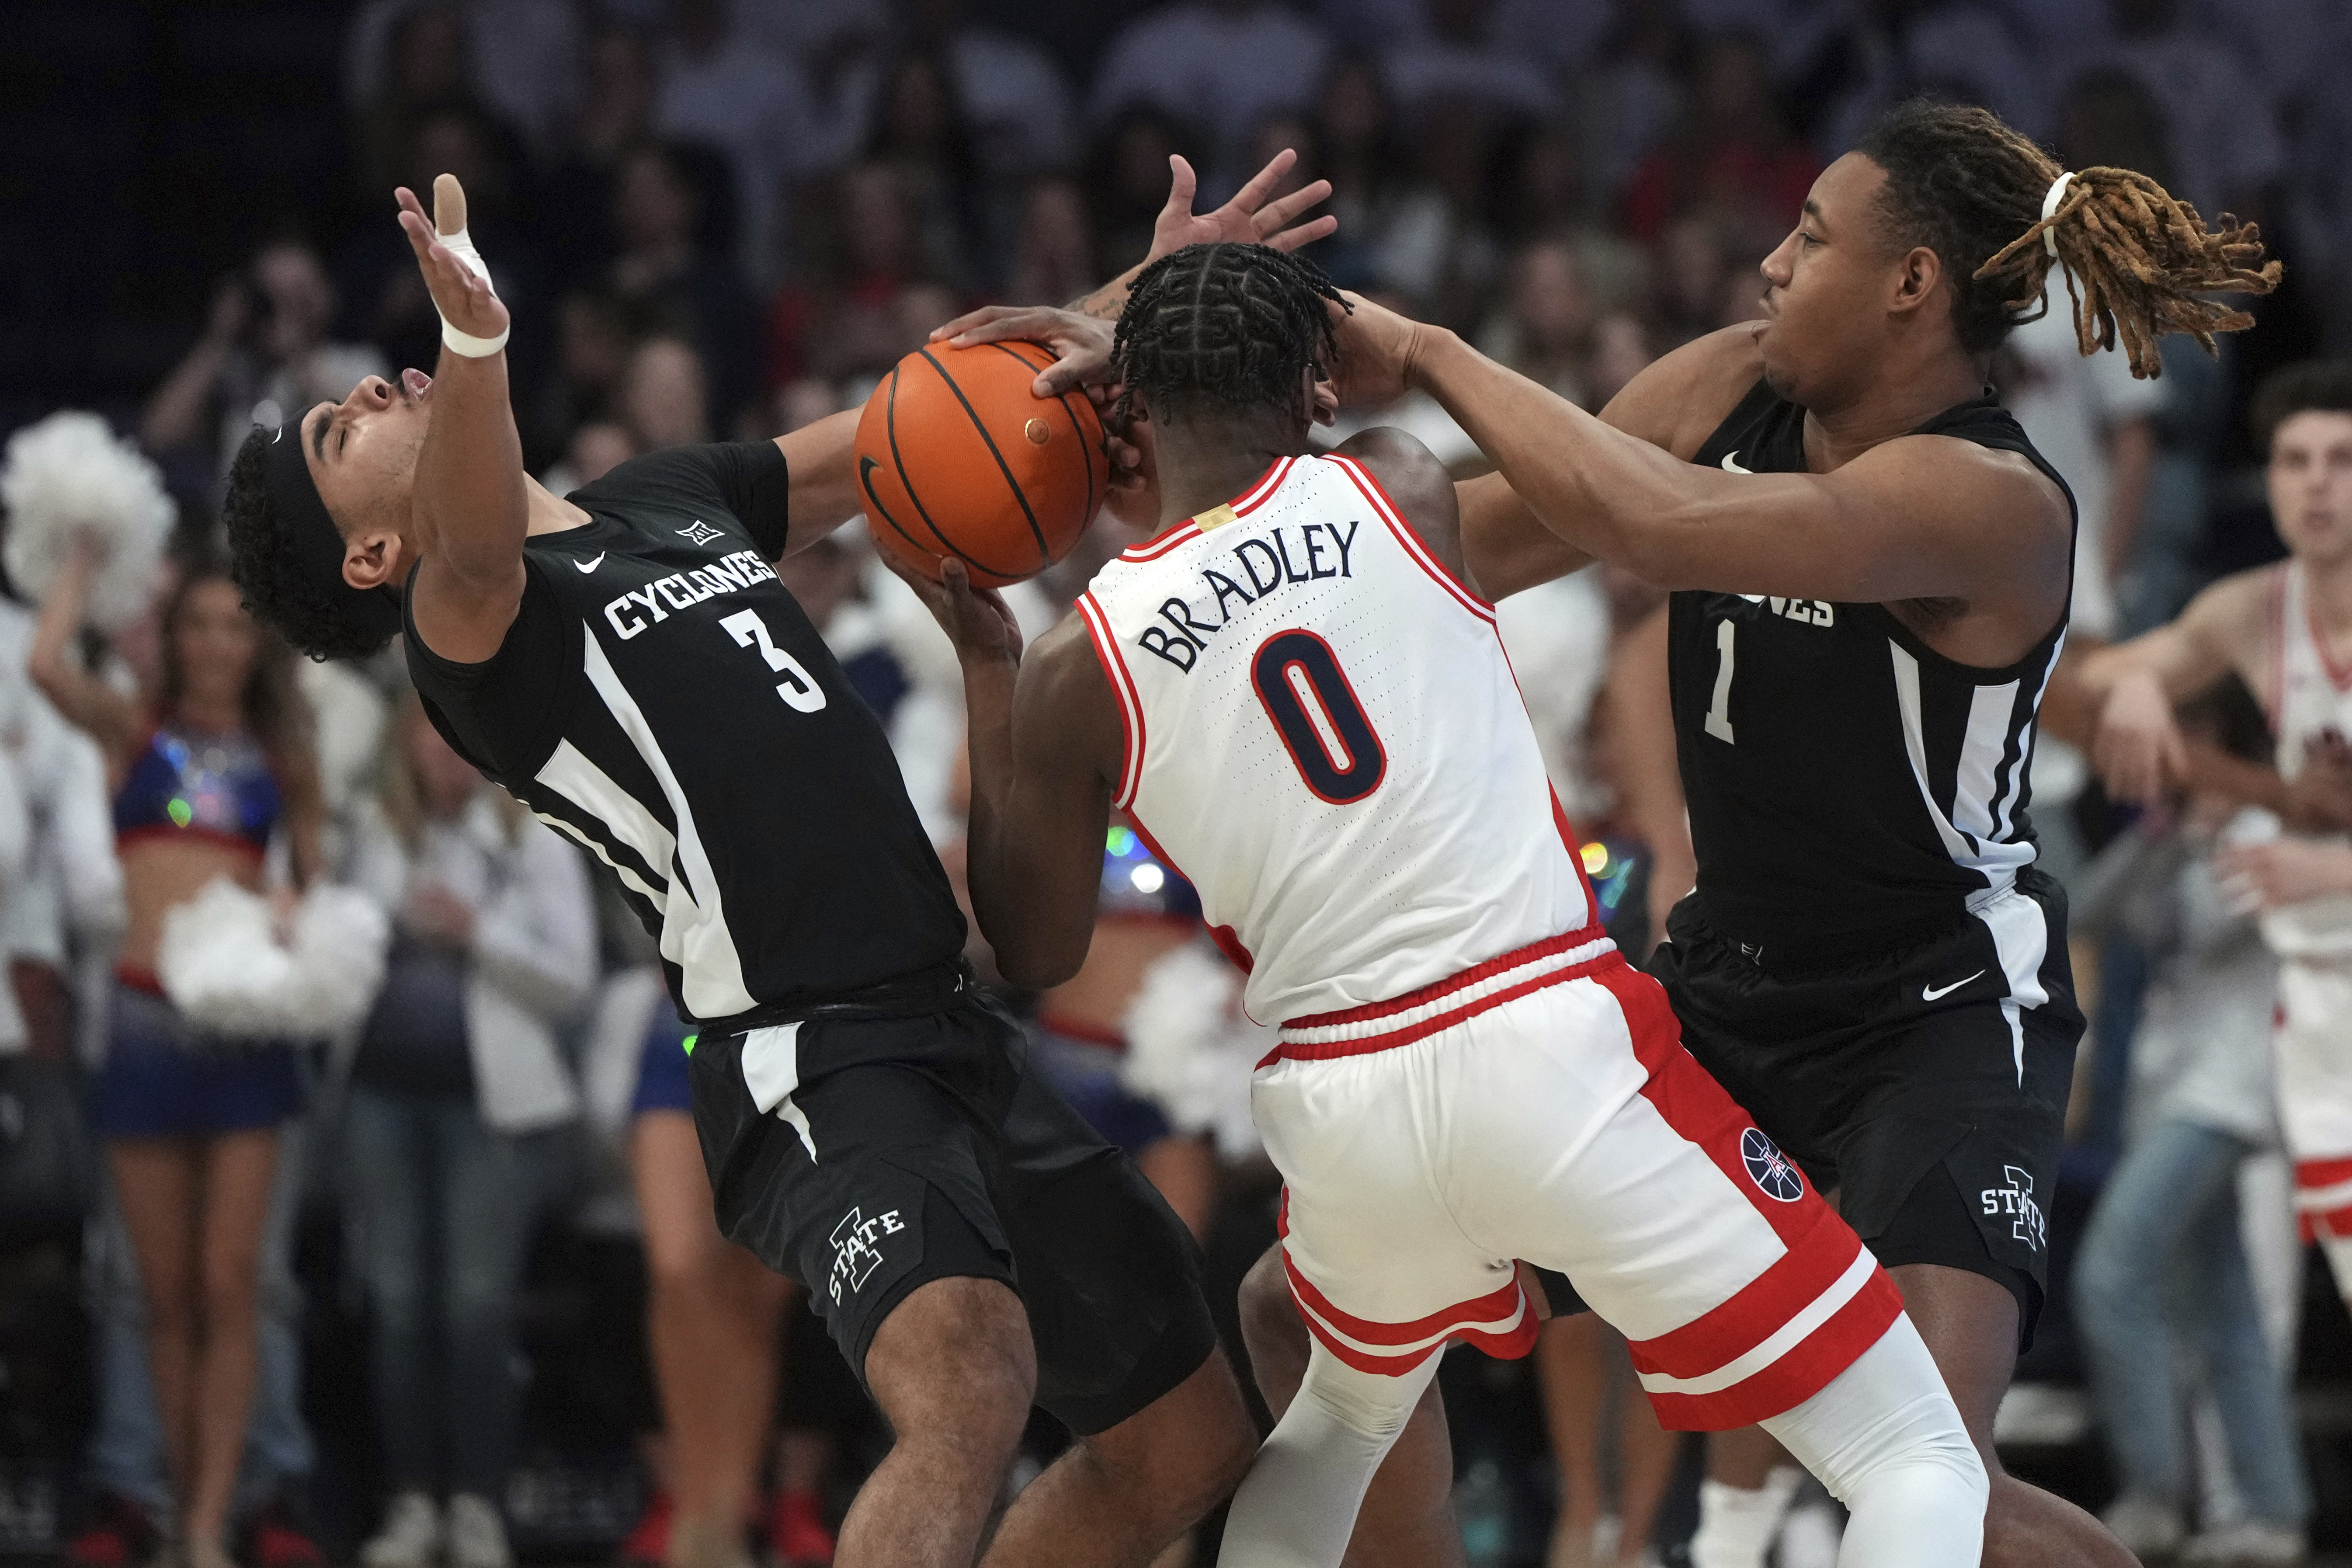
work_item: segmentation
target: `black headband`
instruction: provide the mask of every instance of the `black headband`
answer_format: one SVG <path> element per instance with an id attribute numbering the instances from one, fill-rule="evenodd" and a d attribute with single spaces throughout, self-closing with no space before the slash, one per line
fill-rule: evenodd
<path id="1" fill-rule="evenodd" d="M 398 595 L 384 589 L 365 590 L 353 587 L 342 576 L 347 545 L 320 497 L 303 452 L 301 422 L 298 420 L 280 425 L 272 436 L 268 456 L 267 487 L 282 541 L 299 574 L 337 607 L 338 613 L 379 647 L 403 629 L 403 611 Z"/>

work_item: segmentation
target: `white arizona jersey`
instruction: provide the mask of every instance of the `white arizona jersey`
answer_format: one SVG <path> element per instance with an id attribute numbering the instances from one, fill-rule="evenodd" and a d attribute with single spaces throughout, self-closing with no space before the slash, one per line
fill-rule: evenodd
<path id="1" fill-rule="evenodd" d="M 2271 910 L 2261 920 L 2264 937 L 2281 958 L 2279 1021 L 2274 1064 L 2283 1131 L 2296 1163 L 2298 1210 L 2329 1236 L 2352 1235 L 2352 897 L 2334 895 Z M 2315 632 L 2302 566 L 2291 560 L 2278 571 L 2272 598 L 2273 728 L 2277 738 L 2276 766 L 2289 779 L 2301 770 L 2309 744 L 2332 730 L 2352 738 L 2352 669 L 2339 670 Z"/>
<path id="2" fill-rule="evenodd" d="M 1242 498 L 1180 524 L 1105 566 L 1079 604 L 1122 712 L 1126 752 L 1116 799 L 1159 853 L 1196 884 L 1207 921 L 1251 972 L 1244 998 L 1252 1016 L 1271 1024 L 1385 1002 L 1551 938 L 1563 956 L 1601 933 L 1490 608 L 1437 563 L 1361 465 L 1342 457 L 1282 458 Z"/>

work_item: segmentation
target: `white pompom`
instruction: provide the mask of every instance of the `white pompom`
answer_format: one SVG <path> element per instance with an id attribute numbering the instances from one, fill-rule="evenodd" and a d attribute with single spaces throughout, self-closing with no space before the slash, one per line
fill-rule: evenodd
<path id="1" fill-rule="evenodd" d="M 21 589 L 37 600 L 46 597 L 71 553 L 77 537 L 87 533 L 98 541 L 105 552 L 90 590 L 89 620 L 110 631 L 133 621 L 148 608 L 155 589 L 162 553 L 177 512 L 156 468 L 128 441 L 116 438 L 102 417 L 84 412 L 61 411 L 15 433 L 6 443 L 5 468 L 0 468 L 0 499 L 8 511 L 5 559 L 9 574 Z"/>
<path id="2" fill-rule="evenodd" d="M 166 994 L 185 1018 L 205 1031 L 236 1037 L 308 1039 L 336 1035 L 362 1022 L 383 981 L 390 921 L 376 902 L 352 889 L 326 885 L 312 888 L 294 911 L 291 946 L 279 945 L 268 900 L 220 876 L 191 900 L 166 911 L 155 965 Z"/>
<path id="3" fill-rule="evenodd" d="M 1181 1132 L 1211 1135 L 1222 1154 L 1232 1159 L 1246 1158 L 1261 1147 L 1250 1112 L 1250 1084 L 1255 1067 L 1278 1041 L 1278 1031 L 1255 1024 L 1241 1010 L 1242 976 L 1206 942 L 1196 942 L 1166 953 L 1149 969 L 1124 1021 L 1129 1048 L 1121 1062 L 1120 1079 L 1132 1092 L 1154 1101 Z"/>

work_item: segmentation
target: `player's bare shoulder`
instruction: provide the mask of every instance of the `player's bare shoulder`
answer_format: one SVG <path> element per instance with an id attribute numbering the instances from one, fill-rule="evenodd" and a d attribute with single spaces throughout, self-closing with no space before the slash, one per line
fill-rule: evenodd
<path id="1" fill-rule="evenodd" d="M 1117 776 L 1125 744 L 1118 707 L 1083 615 L 1073 613 L 1039 637 L 1022 658 L 1015 710 L 1016 742 L 1024 752 L 1042 746 L 1066 761 L 1079 761 L 1107 783 Z"/>
<path id="2" fill-rule="evenodd" d="M 1463 574 L 1463 553 L 1460 539 L 1459 505 L 1453 478 L 1444 465 L 1419 438 L 1398 427 L 1376 426 L 1359 433 L 1334 449 L 1337 455 L 1352 458 L 1370 472 L 1407 523 L 1447 568 L 1459 575 Z"/>
<path id="3" fill-rule="evenodd" d="M 1605 422 L 1686 459 L 1691 458 L 1763 374 L 1763 358 L 1759 338 L 1764 322 L 1746 322 L 1705 334 L 1661 357 L 1636 375 L 1610 402 L 1600 416 Z"/>

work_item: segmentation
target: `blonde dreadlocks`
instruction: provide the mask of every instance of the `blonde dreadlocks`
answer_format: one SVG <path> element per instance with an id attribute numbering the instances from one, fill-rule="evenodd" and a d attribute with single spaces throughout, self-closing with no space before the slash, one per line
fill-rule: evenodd
<path id="1" fill-rule="evenodd" d="M 1981 108 L 1915 100 L 1895 109 L 1868 133 L 1858 149 L 1887 172 L 1881 206 L 1896 244 L 1927 246 L 1943 258 L 1956 282 L 1955 324 L 1963 350 L 1977 353 L 1997 346 L 2011 328 L 2039 316 L 2051 268 L 2063 264 L 2080 350 L 2086 354 L 2122 343 L 2135 376 L 2160 375 L 2159 338 L 2168 332 L 2186 332 L 2212 353 L 2215 333 L 2248 328 L 2252 315 L 2226 302 L 2199 296 L 2217 292 L 2267 294 L 2279 281 L 2280 263 L 2263 260 L 2257 226 L 2224 216 L 2219 231 L 2210 230 L 2195 209 L 2134 170 L 2102 166 L 2074 172 L 2054 210 L 2042 216 L 2043 197 L 2064 172 L 2040 146 Z"/>

